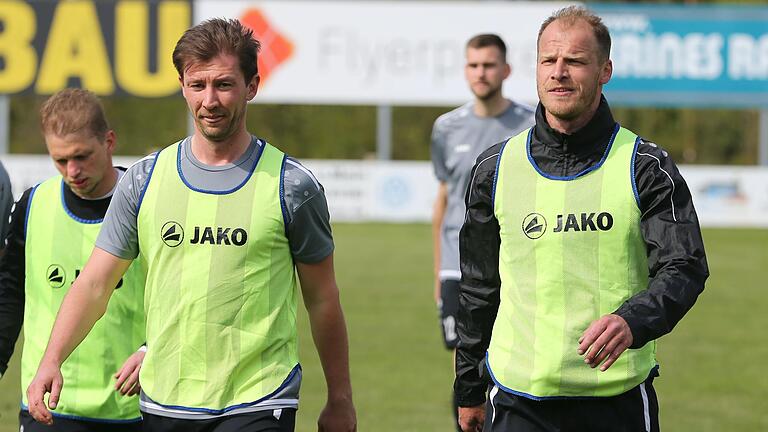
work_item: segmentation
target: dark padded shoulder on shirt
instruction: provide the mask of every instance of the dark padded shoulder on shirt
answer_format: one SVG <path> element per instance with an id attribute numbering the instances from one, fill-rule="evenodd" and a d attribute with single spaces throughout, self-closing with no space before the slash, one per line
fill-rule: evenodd
<path id="1" fill-rule="evenodd" d="M 682 188 L 685 183 L 672 159 L 666 151 L 653 142 L 641 138 L 636 150 L 635 167 L 635 181 L 639 196 L 641 213 L 644 213 L 657 202 L 667 196 L 676 201 L 679 197 L 671 195 L 675 192 L 675 186 Z M 679 209 L 686 204 L 682 202 L 676 205 Z M 670 210 L 675 207 L 674 203 L 670 205 Z"/>
<path id="2" fill-rule="evenodd" d="M 482 167 L 477 167 L 478 164 L 484 161 L 489 158 L 496 158 L 500 152 L 503 146 L 507 140 L 500 142 L 493 145 L 482 152 L 475 161 L 476 169 L 481 169 L 486 170 L 485 165 L 489 165 L 493 166 L 493 170 L 495 170 L 495 163 L 489 163 L 490 161 L 484 163 Z"/>
<path id="3" fill-rule="evenodd" d="M 32 193 L 36 186 L 24 191 L 18 201 L 16 201 L 12 209 L 11 222 L 8 235 L 4 244 L 7 246 L 7 240 L 14 236 L 14 232 L 16 231 L 16 235 L 23 241 L 25 238 L 27 218 L 27 212 L 29 207 L 29 203 Z"/>

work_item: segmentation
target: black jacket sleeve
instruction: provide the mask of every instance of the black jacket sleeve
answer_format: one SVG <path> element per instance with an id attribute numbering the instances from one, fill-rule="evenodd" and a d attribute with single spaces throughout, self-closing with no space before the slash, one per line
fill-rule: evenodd
<path id="1" fill-rule="evenodd" d="M 462 276 L 460 288 L 457 328 L 459 340 L 456 353 L 456 378 L 454 386 L 458 406 L 475 406 L 484 403 L 487 383 L 481 372 L 484 358 L 490 341 L 492 329 L 498 311 L 499 303 L 500 278 L 498 268 L 499 248 L 500 244 L 499 225 L 493 210 L 493 185 L 499 151 L 501 144 L 497 144 L 480 155 L 472 171 L 468 190 L 465 199 L 467 211 L 464 224 L 460 232 L 460 265 Z"/>
<path id="2" fill-rule="evenodd" d="M 24 315 L 25 289 L 25 230 L 26 216 L 31 189 L 24 192 L 12 211 L 10 227 L 5 252 L 0 261 L 0 373 L 5 373 L 9 361 L 11 357 L 22 326 Z"/>
<path id="3" fill-rule="evenodd" d="M 674 163 L 665 151 L 652 143 L 641 140 L 636 153 L 635 176 L 641 214 L 640 227 L 647 249 L 649 272 L 649 287 L 626 301 L 615 313 L 625 319 L 632 331 L 633 341 L 631 348 L 640 348 L 648 342 L 669 333 L 692 306 L 703 289 L 709 273 L 699 224 L 689 189 Z"/>

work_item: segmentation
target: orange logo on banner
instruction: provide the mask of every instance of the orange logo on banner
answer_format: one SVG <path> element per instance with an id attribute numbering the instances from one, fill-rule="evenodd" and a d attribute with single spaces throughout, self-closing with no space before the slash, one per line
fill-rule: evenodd
<path id="1" fill-rule="evenodd" d="M 261 43 L 261 48 L 258 60 L 258 68 L 262 86 L 273 70 L 292 56 L 293 52 L 293 44 L 275 29 L 270 24 L 262 13 L 257 9 L 250 9 L 241 16 L 240 20 L 243 24 L 253 30 L 254 37 Z"/>

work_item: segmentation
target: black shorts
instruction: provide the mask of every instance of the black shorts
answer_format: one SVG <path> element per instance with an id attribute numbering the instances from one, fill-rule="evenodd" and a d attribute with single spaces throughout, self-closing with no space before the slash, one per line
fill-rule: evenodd
<path id="1" fill-rule="evenodd" d="M 538 401 L 508 393 L 494 387 L 491 391 L 487 406 L 485 432 L 584 432 L 659 432 L 658 409 L 658 401 L 652 385 L 653 377 L 649 377 L 644 383 L 621 395 L 610 397 L 578 398 L 569 398 Z"/>
<path id="2" fill-rule="evenodd" d="M 294 432 L 296 409 L 271 410 L 235 415 L 203 420 L 186 420 L 143 413 L 144 421 L 144 431 L 149 432 L 276 432 Z"/>
<path id="3" fill-rule="evenodd" d="M 80 420 L 56 416 L 54 417 L 52 426 L 48 426 L 38 422 L 25 410 L 21 410 L 19 414 L 19 423 L 23 432 L 142 432 L 142 421 L 132 422 L 101 422 L 86 420 Z"/>
<path id="4" fill-rule="evenodd" d="M 441 303 L 439 307 L 439 314 L 441 331 L 446 348 L 452 350 L 456 348 L 458 341 L 458 336 L 456 330 L 456 324 L 459 306 L 459 280 L 445 280 L 441 282 L 440 296 L 441 298 Z"/>

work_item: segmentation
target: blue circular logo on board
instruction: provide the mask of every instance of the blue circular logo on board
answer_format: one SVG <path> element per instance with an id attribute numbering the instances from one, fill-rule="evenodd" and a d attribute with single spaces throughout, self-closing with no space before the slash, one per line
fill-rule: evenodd
<path id="1" fill-rule="evenodd" d="M 402 177 L 388 177 L 382 181 L 380 193 L 381 199 L 384 204 L 390 207 L 400 207 L 406 204 L 411 198 L 411 192 L 408 184 Z"/>

